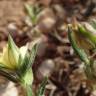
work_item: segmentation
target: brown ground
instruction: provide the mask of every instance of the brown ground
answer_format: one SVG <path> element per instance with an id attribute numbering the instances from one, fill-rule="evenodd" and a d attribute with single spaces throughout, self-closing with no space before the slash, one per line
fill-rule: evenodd
<path id="1" fill-rule="evenodd" d="M 67 37 L 67 33 L 65 29 L 64 28 L 64 24 L 72 22 L 73 17 L 74 17 L 79 21 L 86 21 L 93 16 L 96 16 L 96 5 L 93 4 L 96 4 L 95 0 L 92 0 L 95 2 L 91 3 L 90 4 L 90 0 L 0 0 L 0 51 L 2 50 L 3 46 L 5 46 L 7 39 L 8 33 L 9 31 L 12 35 L 18 46 L 24 45 L 27 42 L 39 37 L 41 41 L 41 43 L 33 68 L 35 80 L 34 79 L 34 84 L 33 89 L 37 88 L 38 84 L 40 84 L 44 75 L 49 74 L 49 80 L 47 88 L 46 95 L 47 96 L 49 96 L 48 93 L 51 96 L 92 96 L 90 95 L 90 91 L 86 86 L 85 82 L 81 82 L 84 76 L 84 74 L 82 74 L 81 70 L 78 69 L 78 67 L 81 63 L 77 56 L 74 53 L 71 47 Z M 25 11 L 24 4 L 27 3 L 31 4 L 35 2 L 40 4 L 40 6 L 44 6 L 42 11 L 43 15 L 38 16 L 38 22 L 35 26 L 30 25 L 30 21 L 26 22 L 27 15 Z M 33 27 L 34 29 L 39 28 L 40 32 L 39 35 L 32 31 Z M 48 17 L 51 21 L 44 22 Z M 56 36 L 55 31 L 57 31 L 57 35 Z"/>

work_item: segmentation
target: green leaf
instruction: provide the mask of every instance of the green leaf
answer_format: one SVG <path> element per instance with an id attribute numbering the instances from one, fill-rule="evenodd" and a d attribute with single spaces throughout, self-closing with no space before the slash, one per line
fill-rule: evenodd
<path id="1" fill-rule="evenodd" d="M 37 17 L 41 10 L 41 9 L 38 5 L 38 4 L 33 5 L 25 4 L 25 7 L 27 11 L 29 16 L 32 21 L 33 24 L 36 24 L 37 20 Z"/>
<path id="2" fill-rule="evenodd" d="M 28 65 L 29 61 L 28 54 L 26 54 L 26 55 L 23 62 L 20 63 L 22 63 L 18 70 L 17 74 L 18 74 L 21 79 L 26 73 L 29 69 L 28 70 Z"/>
<path id="3" fill-rule="evenodd" d="M 25 7 L 31 20 L 32 20 L 32 23 L 35 24 L 36 22 L 37 16 L 36 15 L 38 14 L 34 13 L 37 11 L 34 10 L 34 6 L 32 6 L 28 4 L 26 4 Z"/>
<path id="4" fill-rule="evenodd" d="M 38 45 L 37 43 L 34 43 L 30 52 L 29 51 L 29 55 L 28 52 L 27 52 L 23 61 L 19 69 L 19 71 L 18 75 L 21 77 L 23 77 L 24 73 L 25 75 L 28 69 L 29 70 L 31 66 L 32 68 L 32 65 L 34 62 L 36 56 Z"/>
<path id="5" fill-rule="evenodd" d="M 45 89 L 47 82 L 48 78 L 46 77 L 45 77 L 39 88 L 36 96 L 44 96 Z"/>
<path id="6" fill-rule="evenodd" d="M 27 4 L 25 4 L 25 7 L 28 13 L 31 18 L 34 16 L 34 11 L 31 5 Z"/>
<path id="7" fill-rule="evenodd" d="M 70 41 L 73 48 L 76 53 L 80 58 L 81 60 L 87 64 L 91 63 L 90 62 L 87 55 L 83 49 L 79 48 L 77 44 L 76 43 L 74 35 L 71 27 L 69 25 L 68 28 L 68 33 L 69 41 Z"/>

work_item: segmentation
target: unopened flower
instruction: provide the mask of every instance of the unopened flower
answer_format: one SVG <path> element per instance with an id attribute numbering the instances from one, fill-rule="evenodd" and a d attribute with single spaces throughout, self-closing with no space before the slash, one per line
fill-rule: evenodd
<path id="1" fill-rule="evenodd" d="M 24 46 L 19 49 L 15 44 L 12 39 L 10 35 L 9 38 L 7 46 L 3 49 L 3 53 L 1 53 L 0 58 L 0 67 L 1 67 L 12 70 L 13 71 L 17 70 L 18 68 L 19 67 L 20 67 L 25 57 L 28 47 L 28 45 Z"/>
<path id="2" fill-rule="evenodd" d="M 69 40 L 73 48 L 76 53 L 80 58 L 83 62 L 88 63 L 90 62 L 87 55 L 85 51 L 82 47 L 82 43 L 80 42 L 80 38 L 82 41 L 81 36 L 79 37 L 78 33 L 75 33 L 76 30 L 73 30 L 72 26 L 70 25 L 68 25 L 68 34 Z M 84 47 L 84 46 L 83 45 L 83 47 Z"/>
<path id="3" fill-rule="evenodd" d="M 86 30 L 85 26 L 83 24 L 77 23 L 76 26 L 75 30 L 73 26 L 71 27 L 74 35 L 74 37 L 79 47 L 85 49 L 87 51 L 95 47 L 94 41 L 92 36 L 92 32 L 91 34 L 90 32 Z"/>
<path id="4" fill-rule="evenodd" d="M 2 74 L 4 76 L 13 81 L 16 81 L 21 83 L 25 85 L 31 85 L 33 81 L 33 73 L 31 67 L 32 64 L 34 60 L 36 53 L 37 47 L 37 43 L 34 43 L 32 47 L 32 49 L 30 53 L 28 51 L 28 44 L 24 46 L 23 46 L 20 48 L 17 47 L 14 42 L 11 36 L 9 34 L 8 42 L 7 46 L 3 49 L 3 53 L 0 54 L 0 71 Z"/>
<path id="5" fill-rule="evenodd" d="M 84 22 L 80 24 L 81 23 L 77 23 L 75 27 L 73 26 L 75 25 L 68 25 L 68 34 L 69 40 L 73 48 L 76 53 L 84 63 L 84 67 L 83 68 L 87 78 L 87 80 L 91 82 L 91 84 L 90 84 L 93 89 L 95 85 L 95 89 L 96 87 L 96 61 L 94 57 L 95 55 L 96 57 L 96 52 L 95 54 L 96 50 L 96 20 L 93 20 L 93 21 L 86 23 Z M 89 54 L 87 53 L 91 51 L 90 50 L 95 53 L 91 54 L 93 53 Z"/>

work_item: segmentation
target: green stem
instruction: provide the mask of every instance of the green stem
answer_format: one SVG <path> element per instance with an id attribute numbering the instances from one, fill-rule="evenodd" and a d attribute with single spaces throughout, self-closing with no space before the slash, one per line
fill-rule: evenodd
<path id="1" fill-rule="evenodd" d="M 33 94 L 32 89 L 30 85 L 28 85 L 27 87 L 26 85 L 26 90 L 27 96 L 33 96 Z"/>

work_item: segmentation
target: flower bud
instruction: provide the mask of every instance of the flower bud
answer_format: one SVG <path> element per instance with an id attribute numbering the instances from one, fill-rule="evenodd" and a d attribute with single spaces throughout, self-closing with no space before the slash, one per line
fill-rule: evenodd
<path id="1" fill-rule="evenodd" d="M 8 44 L 3 50 L 3 52 L 0 57 L 0 63 L 3 65 L 0 65 L 8 69 L 14 70 L 18 69 L 19 65 L 19 59 L 20 55 L 22 59 L 23 60 L 27 51 L 27 46 L 24 46 L 19 49 L 15 44 L 12 38 L 11 39 L 11 35 L 10 37 L 9 35 Z"/>
<path id="2" fill-rule="evenodd" d="M 91 88 L 95 88 L 96 90 L 96 69 L 95 71 L 96 67 L 96 60 L 93 59 L 94 53 L 91 57 L 90 54 L 87 54 L 87 51 L 93 50 L 93 52 L 96 47 L 96 20 L 93 20 L 89 23 L 83 23 L 81 24 L 77 23 L 74 28 L 74 25 L 69 25 L 68 28 L 68 36 L 72 46 L 74 50 L 80 58 L 84 63 L 84 65 L 83 69 L 86 75 L 88 81 L 92 82 L 91 83 L 90 86 L 91 84 Z M 96 54 L 95 55 L 96 57 Z"/>
<path id="3" fill-rule="evenodd" d="M 22 48 L 18 48 L 15 44 L 11 36 L 9 34 L 8 42 L 7 46 L 3 49 L 3 53 L 0 54 L 0 72 L 2 72 L 2 75 L 15 82 L 15 81 L 18 82 L 19 82 L 25 86 L 27 85 L 31 85 L 33 81 L 33 73 L 31 67 L 31 66 L 34 61 L 34 59 L 36 55 L 37 46 L 37 42 L 36 41 L 33 45 L 30 54 L 28 51 L 28 44 L 25 46 L 20 47 Z"/>
<path id="4" fill-rule="evenodd" d="M 79 47 L 77 42 L 78 38 L 76 37 L 75 36 L 73 29 L 72 31 L 72 26 L 69 25 L 68 28 L 68 33 L 69 41 L 70 41 L 73 48 L 76 53 L 80 58 L 81 60 L 87 64 L 89 64 L 90 60 L 89 62 L 88 56 L 84 50 L 85 49 L 83 49 Z M 77 39 L 76 40 L 76 38 L 77 38 Z"/>

